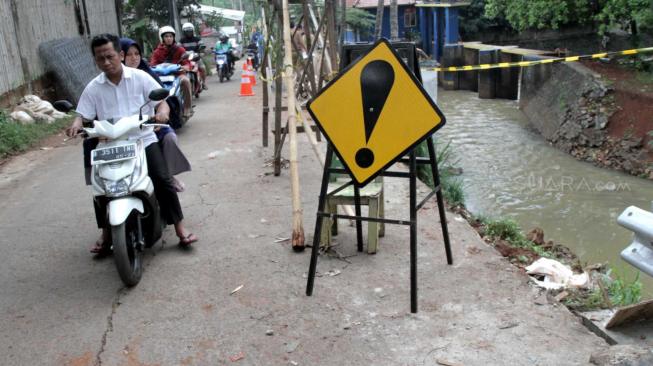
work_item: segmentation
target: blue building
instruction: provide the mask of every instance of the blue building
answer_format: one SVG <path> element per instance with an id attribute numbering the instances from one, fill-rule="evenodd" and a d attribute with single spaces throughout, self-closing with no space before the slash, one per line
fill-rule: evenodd
<path id="1" fill-rule="evenodd" d="M 398 37 L 403 40 L 414 40 L 418 35 L 417 9 L 415 8 L 416 0 L 397 0 L 398 8 Z M 347 0 L 347 6 L 364 10 L 376 16 L 378 0 Z M 390 39 L 390 0 L 384 0 L 384 11 L 382 25 L 382 37 Z M 372 27 L 366 36 L 348 31 L 345 40 L 349 42 L 369 42 L 374 40 L 374 27 Z"/>
<path id="2" fill-rule="evenodd" d="M 421 49 L 435 59 L 440 60 L 445 44 L 456 43 L 460 41 L 459 33 L 458 12 L 461 7 L 470 5 L 471 1 L 451 0 L 432 0 L 428 1 L 414 0 L 397 0 L 398 8 L 398 35 L 401 40 L 417 41 Z M 376 16 L 378 0 L 347 0 L 347 6 L 362 9 Z M 390 39 L 390 0 L 384 0 L 384 10 L 382 26 L 382 37 Z M 350 31 L 346 33 L 345 41 L 349 42 L 368 42 L 373 40 L 374 33 L 373 27 L 365 37 Z"/>

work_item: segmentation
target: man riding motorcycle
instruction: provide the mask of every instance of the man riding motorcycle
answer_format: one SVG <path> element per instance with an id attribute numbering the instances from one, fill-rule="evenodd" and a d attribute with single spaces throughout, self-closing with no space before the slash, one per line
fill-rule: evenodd
<path id="1" fill-rule="evenodd" d="M 182 61 L 182 57 L 186 51 L 183 47 L 176 44 L 175 38 L 176 34 L 174 29 L 170 26 L 164 26 L 159 29 L 159 37 L 161 42 L 153 52 L 150 61 L 150 66 L 155 66 L 162 63 L 172 63 L 177 64 L 181 62 L 183 66 L 187 67 L 190 61 L 186 60 Z M 191 83 L 187 76 L 181 73 L 180 76 L 182 93 L 184 100 L 184 109 L 183 114 L 185 119 L 189 119 L 192 114 L 192 88 Z"/>
<path id="2" fill-rule="evenodd" d="M 182 30 L 183 36 L 179 42 L 184 49 L 188 51 L 192 51 L 199 54 L 201 50 L 203 43 L 200 37 L 195 36 L 195 26 L 191 23 L 186 23 L 182 25 Z M 206 79 L 207 74 L 205 65 L 201 57 L 198 63 L 203 90 L 207 90 Z"/>
<path id="3" fill-rule="evenodd" d="M 227 58 L 230 66 L 232 70 L 234 70 L 235 64 L 235 59 L 232 52 L 231 52 L 233 48 L 231 44 L 227 35 L 222 34 L 219 39 L 215 46 L 215 52 L 224 52 L 227 54 Z"/>
<path id="4" fill-rule="evenodd" d="M 103 34 L 93 38 L 91 48 L 96 65 L 103 72 L 87 84 L 78 102 L 77 111 L 81 116 L 77 116 L 66 132 L 68 136 L 75 136 L 81 131 L 83 123 L 82 117 L 88 120 L 116 120 L 139 112 L 139 107 L 143 105 L 151 91 L 160 87 L 155 80 L 143 71 L 123 66 L 120 60 L 124 57 L 117 36 L 109 34 Z M 173 181 L 169 173 L 155 134 L 151 131 L 143 130 L 128 138 L 144 141 L 149 175 L 154 185 L 154 190 L 160 206 L 162 215 L 167 223 L 174 225 L 176 233 L 180 240 L 180 245 L 189 245 L 198 240 L 197 236 L 188 232 L 184 225 L 181 207 Z M 110 246 L 106 219 L 103 215 L 105 202 L 94 201 L 97 223 L 104 233 L 91 250 L 94 254 L 106 251 Z M 148 115 L 155 114 L 156 123 L 167 123 L 169 118 L 169 108 L 167 103 L 158 103 L 154 109 L 154 103 L 149 103 L 141 110 Z"/>

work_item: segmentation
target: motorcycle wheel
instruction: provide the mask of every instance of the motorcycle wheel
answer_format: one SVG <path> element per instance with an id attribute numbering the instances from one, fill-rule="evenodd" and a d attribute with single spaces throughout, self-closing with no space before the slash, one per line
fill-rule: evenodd
<path id="1" fill-rule="evenodd" d="M 139 235 L 138 220 L 138 213 L 133 212 L 129 216 L 126 221 L 119 225 L 111 227 L 112 240 L 114 255 L 114 260 L 119 274 L 124 284 L 129 287 L 134 286 L 139 283 L 142 275 L 143 267 L 142 263 L 143 253 L 142 249 L 137 249 L 137 243 Z"/>
<path id="2" fill-rule="evenodd" d="M 220 69 L 219 76 L 219 81 L 222 83 L 224 80 L 224 72 L 221 70 Z"/>

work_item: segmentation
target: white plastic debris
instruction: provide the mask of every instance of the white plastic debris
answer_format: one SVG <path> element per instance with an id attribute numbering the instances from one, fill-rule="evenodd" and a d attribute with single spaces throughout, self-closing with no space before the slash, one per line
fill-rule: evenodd
<path id="1" fill-rule="evenodd" d="M 546 289 L 550 289 L 554 290 L 571 287 L 588 287 L 589 283 L 589 276 L 585 271 L 581 274 L 574 274 L 570 268 L 563 264 L 555 260 L 547 258 L 540 258 L 529 266 L 525 268 L 528 275 L 544 276 L 544 280 L 539 280 L 532 277 L 531 278 L 537 285 Z"/>
<path id="2" fill-rule="evenodd" d="M 13 120 L 19 123 L 24 124 L 30 124 L 35 122 L 33 118 L 26 112 L 17 110 L 11 113 L 10 116 Z"/>
<path id="3" fill-rule="evenodd" d="M 38 96 L 32 95 L 26 95 L 21 100 L 19 104 L 15 107 L 14 111 L 10 116 L 15 120 L 21 123 L 31 123 L 35 120 L 47 123 L 52 123 L 56 119 L 63 118 L 67 114 L 56 111 L 49 102 L 41 100 Z M 25 113 L 33 120 L 29 122 L 25 117 Z M 15 113 L 17 117 L 13 117 Z"/>

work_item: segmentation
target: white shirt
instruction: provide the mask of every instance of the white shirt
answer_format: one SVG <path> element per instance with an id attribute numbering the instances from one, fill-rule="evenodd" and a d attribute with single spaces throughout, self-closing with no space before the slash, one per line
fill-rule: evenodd
<path id="1" fill-rule="evenodd" d="M 140 107 L 147 101 L 149 93 L 161 87 L 151 76 L 144 71 L 121 65 L 123 70 L 121 79 L 117 85 L 113 84 L 106 76 L 104 72 L 93 79 L 85 88 L 78 103 L 76 110 L 86 119 L 111 120 L 116 121 L 121 118 L 139 113 Z M 129 140 L 143 139 L 145 148 L 158 140 L 153 131 L 144 130 L 129 136 Z M 149 102 L 142 110 L 143 115 L 155 115 L 154 108 L 159 102 Z"/>

